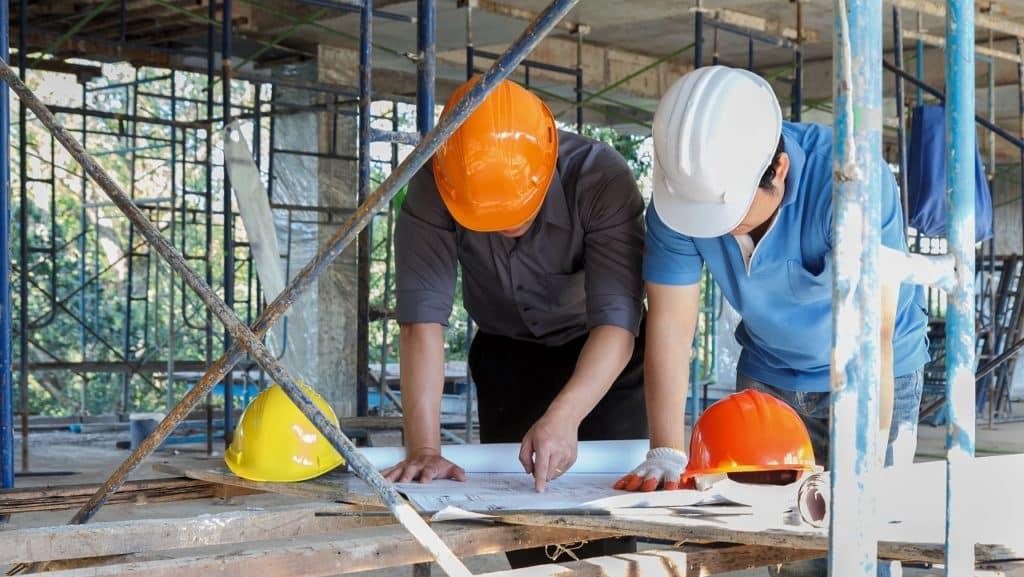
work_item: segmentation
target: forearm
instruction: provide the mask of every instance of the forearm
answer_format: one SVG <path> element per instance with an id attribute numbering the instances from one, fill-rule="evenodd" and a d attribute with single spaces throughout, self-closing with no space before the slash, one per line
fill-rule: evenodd
<path id="1" fill-rule="evenodd" d="M 439 323 L 403 324 L 400 329 L 400 380 L 402 394 L 406 455 L 430 453 L 440 454 L 440 408 L 444 377 L 443 328 Z"/>
<path id="2" fill-rule="evenodd" d="M 879 358 L 880 362 L 879 415 L 879 444 L 883 452 L 882 456 L 884 460 L 884 449 L 887 445 L 892 418 L 894 399 L 894 384 L 895 380 L 894 367 L 893 338 L 895 331 L 895 321 L 898 297 L 898 287 L 882 283 L 882 297 Z"/>
<path id="3" fill-rule="evenodd" d="M 548 413 L 566 419 L 578 425 L 601 400 L 621 373 L 632 355 L 635 339 L 630 332 L 620 327 L 609 325 L 600 325 L 591 330 L 578 359 L 572 376 L 548 408 Z"/>
<path id="4" fill-rule="evenodd" d="M 689 362 L 690 347 L 683 343 L 663 339 L 655 340 L 651 333 L 649 324 L 647 353 L 645 357 L 645 399 L 650 431 L 651 447 L 670 447 L 686 452 L 684 424 L 687 394 L 690 375 Z M 650 343 L 656 343 L 661 346 L 650 347 Z"/>

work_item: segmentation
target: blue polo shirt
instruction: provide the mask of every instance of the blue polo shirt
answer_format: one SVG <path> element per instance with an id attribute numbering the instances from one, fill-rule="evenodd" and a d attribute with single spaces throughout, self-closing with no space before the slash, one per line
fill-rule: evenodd
<path id="1" fill-rule="evenodd" d="M 670 229 L 659 217 L 653 202 L 646 212 L 646 247 L 643 270 L 645 281 L 667 285 L 691 285 L 699 282 L 702 264 L 706 264 L 725 296 L 742 318 L 734 334 L 742 349 L 736 371 L 746 376 L 782 389 L 813 392 L 829 391 L 832 332 L 832 129 L 821 125 L 784 123 L 782 133 L 790 164 L 784 196 L 774 224 L 754 249 L 748 270 L 737 239 L 729 234 L 714 238 L 692 238 Z M 926 333 L 927 319 L 923 302 L 923 291 L 912 285 L 903 285 L 900 290 L 894 338 L 894 377 L 912 373 L 929 361 Z M 882 202 L 882 243 L 891 248 L 907 250 L 901 206 L 895 179 L 887 169 Z"/>

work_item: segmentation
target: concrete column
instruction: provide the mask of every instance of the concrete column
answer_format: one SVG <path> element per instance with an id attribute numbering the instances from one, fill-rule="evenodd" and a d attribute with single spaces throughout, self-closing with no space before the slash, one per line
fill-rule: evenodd
<path id="1" fill-rule="evenodd" d="M 294 371 L 326 399 L 340 417 L 355 415 L 356 269 L 355 247 L 352 247 L 336 260 L 304 298 L 297 302 L 295 312 L 303 313 L 311 334 L 301 335 L 289 331 L 288 340 L 305 338 L 306 362 Z M 357 165 L 354 161 L 281 153 L 277 153 L 274 160 L 273 202 L 309 206 L 355 208 L 356 186 Z M 275 120 L 274 147 L 279 150 L 305 151 L 324 155 L 355 156 L 357 133 L 355 119 L 339 117 L 335 131 L 332 126 L 332 113 L 301 113 L 278 116 Z M 293 211 L 290 226 L 287 211 L 274 210 L 278 239 L 282 250 L 288 250 L 290 233 L 291 277 L 309 261 L 324 242 L 335 233 L 348 214 L 317 212 Z M 280 110 L 292 105 L 308 106 L 323 103 L 320 93 L 278 87 L 275 93 L 275 105 Z M 325 78 L 324 70 L 331 67 L 330 59 L 321 62 L 289 67 L 280 72 L 292 79 L 315 80 Z M 280 350 L 281 331 L 275 328 L 274 351 Z M 336 133 L 335 146 L 331 147 L 331 135 Z"/>
<path id="2" fill-rule="evenodd" d="M 356 248 L 353 243 L 320 279 L 318 287 L 319 379 L 323 393 L 340 417 L 356 415 L 356 387 L 357 267 Z M 339 158 L 320 158 L 318 173 L 318 205 L 353 209 L 357 208 L 358 162 Z M 317 116 L 317 135 L 320 152 L 355 159 L 358 155 L 358 129 L 356 118 L 320 112 Z M 350 52 L 321 47 L 319 51 L 317 71 L 319 81 L 357 86 L 358 65 L 352 66 L 348 60 Z M 348 213 L 334 215 L 329 223 L 320 226 L 318 244 L 322 244 L 337 231 L 339 223 L 348 217 Z"/>

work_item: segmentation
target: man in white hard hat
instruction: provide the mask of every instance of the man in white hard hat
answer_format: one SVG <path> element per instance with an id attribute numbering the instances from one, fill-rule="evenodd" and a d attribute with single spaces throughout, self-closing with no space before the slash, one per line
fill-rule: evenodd
<path id="1" fill-rule="evenodd" d="M 715 66 L 697 69 L 676 81 L 662 98 L 654 118 L 654 192 L 646 217 L 646 241 L 643 271 L 648 297 L 647 347 L 645 358 L 645 390 L 652 449 L 647 460 L 617 484 L 618 489 L 641 490 L 676 487 L 686 463 L 683 420 L 689 379 L 689 356 L 698 316 L 699 287 L 702 265 L 706 265 L 728 300 L 743 318 L 734 335 L 742 348 L 737 368 L 737 388 L 767 392 L 790 404 L 805 420 L 819 466 L 828 466 L 830 361 L 832 337 L 832 129 L 823 125 L 784 123 L 776 95 L 766 80 L 746 70 Z M 897 462 L 912 460 L 922 383 L 922 367 L 929 360 L 925 330 L 927 319 L 914 286 L 882 285 L 880 430 L 890 442 L 886 461 L 892 464 L 894 442 Z M 883 167 L 882 245 L 906 252 L 902 212 L 894 177 Z"/>

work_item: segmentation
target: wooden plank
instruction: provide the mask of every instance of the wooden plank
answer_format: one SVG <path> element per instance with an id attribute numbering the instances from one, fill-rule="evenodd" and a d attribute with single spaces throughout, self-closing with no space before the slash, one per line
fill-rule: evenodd
<path id="1" fill-rule="evenodd" d="M 974 15 L 976 29 L 986 29 L 1010 35 L 1014 37 L 1024 37 L 1024 25 L 1015 22 L 1006 18 L 991 16 L 978 10 Z M 890 0 L 891 4 L 899 7 L 917 11 L 940 18 L 945 18 L 945 7 L 944 3 L 928 0 Z"/>
<path id="2" fill-rule="evenodd" d="M 252 481 L 238 477 L 223 465 L 216 465 L 211 462 L 165 463 L 156 463 L 153 468 L 160 472 L 178 475 L 217 484 L 229 485 L 330 502 L 343 502 L 373 506 L 383 506 L 378 497 L 358 478 L 339 469 L 311 480 L 295 483 L 272 483 Z M 352 485 L 360 486 L 362 490 L 353 490 Z"/>
<path id="3" fill-rule="evenodd" d="M 992 49 L 980 44 L 975 44 L 975 53 L 982 55 L 1016 63 L 1021 63 L 1021 57 L 1015 53 L 1000 50 Z M 911 30 L 905 30 L 903 33 L 905 38 L 909 40 L 920 40 L 926 44 L 945 49 L 945 37 L 925 33 L 921 33 Z"/>
<path id="4" fill-rule="evenodd" d="M 0 564 L 84 558 L 168 550 L 329 533 L 353 528 L 377 526 L 393 523 L 391 518 L 379 516 L 317 516 L 321 512 L 355 512 L 364 509 L 359 506 L 332 504 L 305 504 L 299 506 L 257 511 L 241 511 L 177 519 L 148 519 L 13 530 L 4 532 L 0 544 Z"/>
<path id="5" fill-rule="evenodd" d="M 98 489 L 100 485 L 84 484 L 73 485 L 21 488 L 0 491 L 0 514 L 10 514 L 34 511 L 64 510 L 78 507 L 85 503 Z M 217 486 L 211 482 L 186 478 L 129 481 L 111 497 L 107 504 L 161 502 L 213 498 L 217 496 Z"/>
<path id="6" fill-rule="evenodd" d="M 539 567 L 531 567 L 487 573 L 480 577 L 562 577 L 577 576 L 610 577 L 698 577 L 758 568 L 781 563 L 803 560 L 820 556 L 820 552 L 804 551 L 780 548 L 741 545 L 737 546 L 712 548 L 696 546 L 684 546 L 680 548 L 649 550 L 638 553 L 593 558 Z"/>
<path id="7" fill-rule="evenodd" d="M 429 553 L 400 526 L 390 526 L 354 530 L 344 533 L 344 537 L 320 535 L 270 541 L 252 541 L 242 544 L 178 551 L 156 556 L 134 555 L 127 556 L 115 565 L 49 572 L 47 577 L 196 577 L 212 575 L 246 577 L 254 575 L 272 575 L 276 577 L 315 577 L 343 574 L 423 563 L 432 560 Z M 582 531 L 569 529 L 459 523 L 434 525 L 437 533 L 457 556 L 462 557 L 613 536 L 606 532 Z"/>
<path id="8" fill-rule="evenodd" d="M 814 528 L 804 525 L 787 525 L 780 519 L 774 522 L 755 516 L 711 517 L 693 517 L 677 515 L 578 515 L 540 514 L 512 515 L 501 516 L 502 522 L 541 526 L 548 526 L 611 531 L 642 537 L 675 541 L 701 540 L 796 549 L 827 551 L 828 545 L 827 530 Z M 880 557 L 908 561 L 944 563 L 944 542 L 922 542 L 913 535 L 917 529 L 908 526 L 904 528 L 892 526 L 890 530 L 900 533 L 901 540 L 880 540 L 878 545 Z M 1024 547 L 1019 544 L 1020 536 L 1007 536 L 1012 544 L 976 544 L 976 558 L 979 563 L 987 561 L 1024 558 Z"/>

